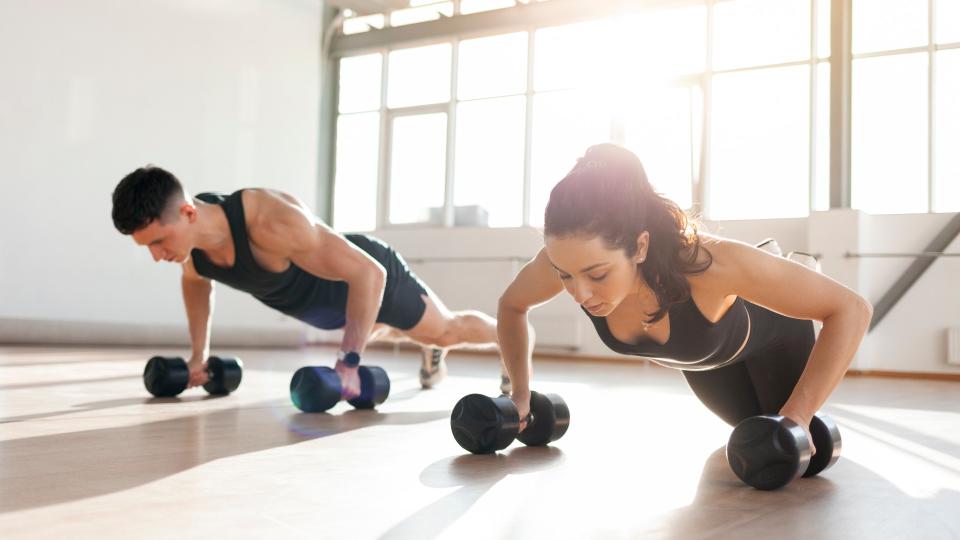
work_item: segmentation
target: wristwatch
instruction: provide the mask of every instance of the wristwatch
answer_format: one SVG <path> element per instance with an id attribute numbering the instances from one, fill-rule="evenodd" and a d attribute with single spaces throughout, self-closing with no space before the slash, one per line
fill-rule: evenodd
<path id="1" fill-rule="evenodd" d="M 342 351 L 338 351 L 337 358 L 338 361 L 342 361 L 346 365 L 350 367 L 357 367 L 360 362 L 360 354 L 354 351 L 346 352 Z"/>

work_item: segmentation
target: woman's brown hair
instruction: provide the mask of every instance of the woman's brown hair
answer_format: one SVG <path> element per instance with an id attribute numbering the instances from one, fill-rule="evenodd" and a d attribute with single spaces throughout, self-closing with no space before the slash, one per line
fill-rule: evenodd
<path id="1" fill-rule="evenodd" d="M 650 237 L 646 260 L 636 268 L 656 295 L 659 310 L 651 315 L 650 324 L 664 317 L 672 304 L 684 301 L 690 297 L 690 284 L 684 275 L 704 272 L 712 263 L 712 255 L 702 245 L 697 221 L 691 218 L 673 201 L 654 191 L 638 157 L 628 150 L 613 144 L 601 144 L 590 147 L 569 173 L 553 188 L 545 211 L 544 235 L 560 238 L 576 235 L 601 237 L 610 249 L 623 249 L 628 257 L 636 255 L 638 235 L 648 230 Z M 700 249 L 707 253 L 706 260 L 697 265 Z"/>

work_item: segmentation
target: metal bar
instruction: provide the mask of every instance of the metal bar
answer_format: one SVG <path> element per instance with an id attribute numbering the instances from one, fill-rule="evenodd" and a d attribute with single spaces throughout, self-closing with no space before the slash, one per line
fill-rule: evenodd
<path id="1" fill-rule="evenodd" d="M 929 268 L 938 257 L 924 256 L 916 259 L 875 305 L 873 319 L 870 326 L 870 330 L 874 329 Z M 944 227 L 921 253 L 943 253 L 945 248 L 949 246 L 960 234 L 960 213 L 957 213 Z"/>
<path id="2" fill-rule="evenodd" d="M 851 208 L 851 168 L 852 54 L 852 0 L 831 0 L 831 60 L 830 103 L 830 208 Z"/>
<path id="3" fill-rule="evenodd" d="M 935 23 L 936 9 L 934 0 L 928 0 L 928 49 L 927 106 L 928 121 L 927 133 L 928 201 L 928 212 L 934 212 L 936 198 L 936 169 L 935 165 L 936 157 L 935 141 L 936 131 L 935 101 L 936 73 Z"/>
<path id="4" fill-rule="evenodd" d="M 960 253 L 930 252 L 916 252 L 894 253 L 858 253 L 848 252 L 844 254 L 844 258 L 922 258 L 926 257 L 930 258 L 945 257 L 960 257 Z"/>
<path id="5" fill-rule="evenodd" d="M 456 141 L 458 94 L 459 55 L 460 39 L 454 39 L 451 46 L 450 81 L 449 86 L 450 98 L 446 107 L 447 121 L 445 172 L 443 214 L 443 227 L 452 227 L 455 223 L 455 189 Z"/>
<path id="6" fill-rule="evenodd" d="M 526 79 L 524 99 L 525 107 L 524 142 L 522 227 L 531 226 L 530 207 L 532 196 L 533 123 L 534 92 L 535 78 L 534 66 L 535 56 L 535 28 L 532 26 L 527 29 L 527 52 Z"/>
<path id="7" fill-rule="evenodd" d="M 413 258 L 405 257 L 404 260 L 408 263 L 418 264 L 425 263 L 448 262 L 516 262 L 525 263 L 530 261 L 532 257 L 505 256 L 503 257 L 427 257 Z"/>
<path id="8" fill-rule="evenodd" d="M 317 189 L 315 201 L 318 216 L 327 223 L 333 223 L 334 197 L 335 192 L 337 129 L 339 102 L 339 60 L 329 57 L 327 53 L 330 41 L 342 19 L 336 9 L 324 7 L 322 13 L 323 34 L 321 38 L 319 74 L 321 93 L 319 101 L 319 134 L 317 158 Z"/>
<path id="9" fill-rule="evenodd" d="M 808 210 L 812 211 L 815 207 L 816 197 L 817 149 L 818 124 L 818 109 L 824 105 L 818 103 L 818 81 L 819 63 L 817 58 L 819 37 L 818 26 L 818 0 L 810 0 L 810 53 L 809 66 L 810 70 L 809 83 L 809 94 L 808 98 L 809 108 L 808 124 L 809 128 L 808 139 Z"/>

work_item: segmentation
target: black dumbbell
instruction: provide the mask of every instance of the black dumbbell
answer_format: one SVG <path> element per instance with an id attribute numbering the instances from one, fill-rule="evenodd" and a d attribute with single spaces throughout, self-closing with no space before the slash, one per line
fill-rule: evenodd
<path id="1" fill-rule="evenodd" d="M 757 489 L 766 490 L 778 489 L 796 478 L 813 476 L 832 466 L 839 458 L 842 443 L 838 427 L 829 417 L 817 413 L 811 421 L 810 432 L 817 452 L 811 460 L 809 442 L 803 429 L 788 418 L 781 416 L 757 416 L 745 419 L 736 426 L 731 435 L 726 448 L 727 459 L 733 472 L 745 483 Z"/>
<path id="2" fill-rule="evenodd" d="M 143 375 L 144 384 L 149 393 L 157 397 L 173 397 L 186 390 L 189 379 L 189 369 L 187 363 L 183 358 L 154 356 L 146 364 Z M 209 393 L 215 395 L 223 395 L 231 393 L 239 387 L 242 378 L 243 362 L 237 358 L 224 358 L 213 356 L 208 359 L 206 368 L 209 381 L 202 386 Z"/>
<path id="3" fill-rule="evenodd" d="M 333 368 L 322 366 L 310 366 L 297 369 L 290 382 L 290 392 L 292 401 L 297 408 L 305 412 L 322 412 L 331 408 L 342 399 L 342 388 L 339 376 Z M 348 400 L 349 404 L 358 409 L 371 409 L 384 402 L 390 394 L 390 379 L 382 368 L 374 366 L 360 366 L 357 371 L 360 378 L 361 394 L 355 398 Z"/>
<path id="4" fill-rule="evenodd" d="M 461 447 L 474 454 L 486 454 L 502 450 L 508 446 L 516 439 L 529 446 L 543 446 L 562 437 L 569 427 L 569 410 L 563 399 L 555 394 L 542 394 L 531 391 L 530 410 L 526 428 L 518 434 L 520 422 L 518 410 L 509 396 L 503 395 L 493 398 L 478 394 L 470 394 L 459 400 L 451 414 L 451 428 L 454 438 Z"/>

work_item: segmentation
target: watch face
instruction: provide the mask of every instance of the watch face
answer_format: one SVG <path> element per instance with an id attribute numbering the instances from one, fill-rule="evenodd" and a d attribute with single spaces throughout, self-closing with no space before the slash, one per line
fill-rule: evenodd
<path id="1" fill-rule="evenodd" d="M 357 366 L 360 362 L 360 355 L 356 352 L 349 352 L 344 355 L 343 362 L 349 366 Z"/>

